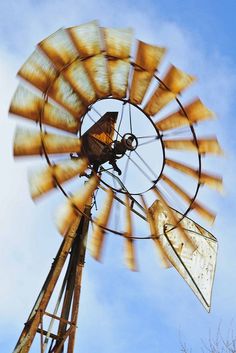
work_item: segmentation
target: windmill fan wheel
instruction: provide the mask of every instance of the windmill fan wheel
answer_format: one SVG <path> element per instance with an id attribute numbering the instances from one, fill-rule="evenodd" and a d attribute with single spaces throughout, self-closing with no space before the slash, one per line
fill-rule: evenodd
<path id="1" fill-rule="evenodd" d="M 211 136 L 198 138 L 195 129 L 195 125 L 213 117 L 213 113 L 198 98 L 186 103 L 180 102 L 180 95 L 194 82 L 195 78 L 171 64 L 163 75 L 158 71 L 166 51 L 165 48 L 138 41 L 136 49 L 132 47 L 133 37 L 132 29 L 121 29 L 101 28 L 96 20 L 86 24 L 59 30 L 40 42 L 35 50 L 17 73 L 21 82 L 17 88 L 10 106 L 10 113 L 21 118 L 25 118 L 36 123 L 37 129 L 17 128 L 14 141 L 14 157 L 41 156 L 46 160 L 46 167 L 31 171 L 29 178 L 31 196 L 35 200 L 56 188 L 65 195 L 66 200 L 57 213 L 57 227 L 60 233 L 65 236 L 75 219 L 84 214 L 85 204 L 99 205 L 96 217 L 89 217 L 94 226 L 90 246 L 94 259 L 100 260 L 106 231 L 124 237 L 126 263 L 131 270 L 137 269 L 134 247 L 134 239 L 152 239 L 159 252 L 163 264 L 167 266 L 172 262 L 161 241 L 161 235 L 177 228 L 183 243 L 194 251 L 197 246 L 182 225 L 182 221 L 188 214 L 192 210 L 212 224 L 216 215 L 197 200 L 198 190 L 203 184 L 219 191 L 222 189 L 222 180 L 219 176 L 202 171 L 202 158 L 208 154 L 220 155 L 222 151 L 216 138 Z M 165 227 L 161 230 L 157 227 L 152 207 L 147 207 L 152 197 L 158 201 L 171 223 L 171 228 Z M 114 202 L 120 204 L 124 211 L 124 220 L 118 229 L 110 220 Z M 134 216 L 141 217 L 149 226 L 149 231 L 143 236 L 142 231 L 134 232 Z M 67 190 L 69 180 L 72 184 L 72 192 Z M 178 213 L 179 203 L 183 209 Z M 77 182 L 81 183 L 78 191 Z"/>

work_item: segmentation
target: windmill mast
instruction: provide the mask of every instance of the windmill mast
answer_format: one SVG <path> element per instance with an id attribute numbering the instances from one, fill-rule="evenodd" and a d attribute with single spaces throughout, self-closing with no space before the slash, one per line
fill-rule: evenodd
<path id="1" fill-rule="evenodd" d="M 68 353 L 74 353 L 74 348 L 77 319 L 78 315 L 82 276 L 83 269 L 86 250 L 86 240 L 89 224 L 90 206 L 86 206 L 85 213 L 88 217 L 84 216 L 78 218 L 71 228 L 67 235 L 63 240 L 44 284 L 28 319 L 13 352 L 16 353 L 25 353 L 29 352 L 37 332 L 40 336 L 40 352 L 57 353 L 67 352 Z M 60 291 L 57 307 L 62 303 L 62 308 L 60 314 L 51 313 L 47 312 L 47 307 L 68 255 L 69 259 Z M 57 334 L 51 332 L 51 326 L 47 331 L 43 325 L 43 320 L 45 316 L 50 317 L 52 323 L 55 321 L 59 322 Z M 67 345 L 67 351 L 63 348 Z"/>

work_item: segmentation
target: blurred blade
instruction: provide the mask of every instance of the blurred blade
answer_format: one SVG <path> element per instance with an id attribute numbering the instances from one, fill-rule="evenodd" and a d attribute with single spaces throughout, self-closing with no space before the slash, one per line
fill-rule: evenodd
<path id="1" fill-rule="evenodd" d="M 121 60 L 119 59 L 117 60 L 108 60 L 108 70 L 110 81 L 110 85 L 111 95 L 115 98 L 125 98 L 127 93 L 129 71 L 130 69 L 130 64 L 129 59 L 125 60 Z"/>
<path id="2" fill-rule="evenodd" d="M 195 140 L 188 139 L 174 140 L 163 140 L 164 146 L 168 149 L 182 150 L 191 151 L 199 151 L 200 154 L 209 153 L 219 155 L 220 155 L 224 154 L 216 138 L 214 137 L 210 137 L 212 138 L 201 139 L 197 139 L 198 149 L 196 145 Z"/>
<path id="3" fill-rule="evenodd" d="M 201 172 L 200 179 L 200 183 L 205 184 L 210 187 L 217 190 L 222 192 L 223 191 L 223 187 L 222 178 L 218 176 L 205 173 Z M 199 178 L 199 171 L 189 166 L 170 159 L 166 159 L 166 164 L 171 167 L 192 177 L 198 180 Z"/>
<path id="4" fill-rule="evenodd" d="M 92 256 L 98 261 L 102 260 L 101 259 L 102 249 L 103 247 L 105 230 L 104 227 L 106 227 L 109 219 L 113 201 L 114 197 L 114 193 L 113 193 L 112 189 L 108 188 L 106 192 L 107 192 L 107 195 L 102 209 L 97 218 L 95 224 L 94 222 L 94 227 L 90 245 L 90 250 L 91 256 Z"/>
<path id="5" fill-rule="evenodd" d="M 172 65 L 171 65 L 166 75 L 162 80 L 163 83 L 160 83 L 158 87 L 145 107 L 144 110 L 147 114 L 152 116 L 154 115 L 170 102 L 179 94 L 183 92 L 188 86 L 192 84 L 195 79 L 194 77 L 186 73 Z"/>
<path id="6" fill-rule="evenodd" d="M 68 31 L 76 47 L 80 54 L 80 57 L 82 57 L 84 66 L 88 74 L 96 93 L 99 98 L 105 97 L 109 95 L 109 82 L 107 68 L 107 64 L 106 59 L 102 50 L 101 35 L 99 26 L 97 21 L 93 21 L 86 24 L 80 26 L 69 28 Z"/>
<path id="7" fill-rule="evenodd" d="M 31 197 L 35 199 L 41 196 L 56 187 L 57 187 L 57 184 L 61 184 L 73 178 L 78 175 L 82 175 L 87 168 L 89 162 L 85 159 L 69 159 L 71 160 L 66 160 L 55 165 L 47 166 L 47 167 L 31 171 L 30 170 L 29 177 L 29 182 Z"/>
<path id="8" fill-rule="evenodd" d="M 44 100 L 40 97 L 34 94 L 23 86 L 19 85 L 13 97 L 10 107 L 9 112 L 16 115 L 38 122 L 40 121 L 44 124 L 55 127 L 64 131 L 72 132 L 73 133 L 77 133 L 80 125 L 80 121 L 63 109 L 51 104 Z"/>
<path id="9" fill-rule="evenodd" d="M 73 90 L 71 85 L 60 75 L 54 82 L 52 86 L 50 88 L 48 92 L 49 97 L 50 97 L 58 103 L 67 110 L 74 116 L 79 119 L 86 111 L 86 107 L 82 101 L 80 97 L 76 92 L 76 90 Z M 71 67 L 73 64 L 69 66 Z"/>
<path id="10" fill-rule="evenodd" d="M 191 209 L 196 211 L 199 215 L 211 224 L 214 222 L 216 215 L 211 211 L 206 208 L 202 205 L 196 201 L 195 200 L 192 204 L 192 197 L 173 181 L 163 174 L 162 175 L 162 180 L 174 190 L 187 204 L 191 205 Z"/>
<path id="11" fill-rule="evenodd" d="M 165 211 L 170 222 L 174 227 L 176 227 L 179 233 L 181 240 L 189 250 L 191 253 L 196 250 L 196 246 L 189 235 L 188 234 L 184 229 L 173 211 L 171 207 L 169 207 L 168 203 L 164 196 L 161 192 L 157 187 L 155 187 L 152 189 L 158 198 L 159 202 Z M 157 224 L 158 230 L 158 232 L 164 234 L 165 229 L 164 228 L 168 222 L 165 218 L 161 218 Z M 153 205 L 148 209 L 152 212 L 153 212 Z M 154 217 L 154 213 L 152 213 L 153 215 Z"/>
<path id="12" fill-rule="evenodd" d="M 54 64 L 56 68 L 60 71 L 66 66 L 70 64 L 79 55 L 70 37 L 65 29 L 60 29 L 48 37 L 39 43 L 38 45 Z"/>
<path id="13" fill-rule="evenodd" d="M 99 183 L 99 178 L 94 175 L 85 184 L 78 192 L 74 194 L 71 198 L 67 199 L 66 203 L 61 206 L 58 210 L 56 214 L 56 225 L 58 230 L 62 236 L 65 236 L 73 223 L 74 223 L 76 219 L 82 216 L 81 212 L 85 212 L 84 211 L 86 204 L 90 204 L 92 196 Z"/>
<path id="14" fill-rule="evenodd" d="M 56 70 L 49 59 L 42 53 L 40 49 L 36 49 L 33 53 L 25 63 L 19 71 L 18 75 L 46 94 L 53 99 L 67 110 L 73 115 L 78 118 L 82 116 L 86 110 L 86 109 L 77 93 L 73 91 L 73 90 L 69 83 L 64 80 L 63 78 Z"/>
<path id="15" fill-rule="evenodd" d="M 141 199 L 147 219 L 148 223 L 149 223 L 151 235 L 156 247 L 161 263 L 163 267 L 168 268 L 170 267 L 170 264 L 167 253 L 165 251 L 160 241 L 160 239 L 156 226 L 153 216 L 149 210 L 147 206 L 146 202 L 143 195 L 140 195 Z"/>
<path id="16" fill-rule="evenodd" d="M 148 88 L 152 78 L 157 68 L 162 60 L 166 50 L 165 48 L 154 46 L 141 41 L 139 41 L 134 67 L 134 71 L 131 88 L 130 97 L 131 102 L 135 104 L 141 104 L 144 97 Z"/>
<path id="17" fill-rule="evenodd" d="M 106 55 L 113 58 L 118 59 L 126 59 L 130 57 L 131 45 L 132 45 L 133 31 L 131 28 L 123 29 L 104 28 L 103 30 L 104 34 L 104 38 L 106 46 Z"/>
<path id="18" fill-rule="evenodd" d="M 97 96 L 97 97 L 102 98 L 109 96 L 109 83 L 108 74 L 107 61 L 103 52 L 102 47 L 101 34 L 99 26 L 97 21 L 93 21 L 77 27 L 68 28 L 68 31 L 83 61 L 83 64 L 90 79 Z M 92 102 L 88 103 L 91 104 Z"/>
<path id="19" fill-rule="evenodd" d="M 67 29 L 71 37 L 74 44 L 79 52 L 79 53 L 82 58 L 86 58 L 92 56 L 94 56 L 101 53 L 101 46 L 100 29 L 97 21 L 96 20 L 79 26 L 72 27 Z"/>
<path id="20" fill-rule="evenodd" d="M 125 203 L 126 207 L 125 212 L 126 212 L 125 223 L 125 230 L 124 234 L 125 238 L 124 237 L 125 242 L 124 246 L 125 262 L 126 266 L 131 270 L 133 271 L 137 271 L 136 257 L 135 255 L 134 240 L 130 237 L 132 237 L 132 229 L 133 229 L 132 225 L 131 208 L 128 195 L 126 193 L 125 195 Z"/>
<path id="21" fill-rule="evenodd" d="M 99 98 L 103 98 L 109 96 L 110 89 L 109 86 L 108 70 L 107 61 L 104 55 L 105 54 L 100 54 L 93 57 L 87 58 L 89 59 L 84 60 L 84 65 L 87 72 L 90 78 L 96 93 Z"/>
<path id="22" fill-rule="evenodd" d="M 73 88 L 78 94 L 86 105 L 89 105 L 95 102 L 96 98 L 96 94 L 94 90 L 91 82 L 88 76 L 83 63 L 80 59 L 77 59 L 62 72 L 64 76 Z"/>
<path id="23" fill-rule="evenodd" d="M 111 92 L 110 93 L 113 97 L 118 98 L 122 98 L 126 97 L 126 95 L 128 84 L 128 79 L 130 67 L 130 55 L 133 33 L 132 29 L 118 29 L 104 28 L 103 30 L 106 49 L 106 54 L 108 58 L 108 69 L 110 85 Z"/>
<path id="24" fill-rule="evenodd" d="M 14 156 L 22 156 L 39 155 L 43 154 L 45 149 L 46 153 L 49 154 L 67 153 L 74 152 L 80 152 L 81 148 L 81 143 L 80 139 L 71 137 L 47 133 L 41 133 L 37 131 L 21 128 L 17 128 L 16 131 L 14 141 Z"/>
<path id="25" fill-rule="evenodd" d="M 154 217 L 155 223 L 158 225 L 166 225 L 166 232 L 160 236 L 160 240 L 168 255 L 169 260 L 193 291 L 208 312 L 210 311 L 212 289 L 215 273 L 217 250 L 217 241 L 214 236 L 189 218 L 173 209 L 172 208 L 172 213 L 184 229 L 192 243 L 194 243 L 197 250 L 192 252 L 187 243 L 183 242 L 182 238 L 176 228 L 173 227 L 174 224 L 166 211 L 163 204 L 158 199 L 151 205 L 150 210 Z"/>
<path id="26" fill-rule="evenodd" d="M 192 124 L 212 118 L 215 115 L 210 110 L 206 108 L 200 100 L 201 99 L 196 99 L 195 101 L 183 107 L 184 111 L 180 108 L 178 111 L 166 117 L 159 121 L 155 124 L 158 129 L 162 131 L 166 131 L 167 130 L 181 127 L 187 125 Z"/>
<path id="27" fill-rule="evenodd" d="M 49 87 L 52 82 L 54 81 L 57 76 L 57 72 L 56 70 L 48 58 L 38 49 L 36 49 L 23 65 L 19 71 L 18 75 L 25 80 L 30 83 L 41 91 L 45 93 Z"/>

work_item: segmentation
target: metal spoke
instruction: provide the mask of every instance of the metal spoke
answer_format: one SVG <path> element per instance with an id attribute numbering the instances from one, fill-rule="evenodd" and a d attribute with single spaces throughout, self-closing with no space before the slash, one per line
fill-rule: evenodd
<path id="1" fill-rule="evenodd" d="M 130 159 L 129 157 L 130 157 L 131 152 L 130 150 L 128 156 L 127 154 L 128 157 L 126 162 L 124 171 L 122 179 L 122 183 L 125 184 L 127 173 L 129 163 Z"/>
<path id="2" fill-rule="evenodd" d="M 140 155 L 136 150 L 134 151 L 135 153 L 141 160 L 150 172 L 154 175 L 155 179 L 157 178 L 156 174 L 148 164 Z"/>
<path id="3" fill-rule="evenodd" d="M 132 122 L 131 109 L 131 104 L 129 104 L 129 117 L 130 129 L 131 135 L 132 133 Z"/>
<path id="4" fill-rule="evenodd" d="M 124 107 L 124 103 L 123 103 L 121 112 L 121 116 L 120 121 L 118 127 L 118 131 L 116 135 L 116 139 L 117 141 L 118 134 L 120 130 L 121 124 L 123 119 Z"/>
<path id="5" fill-rule="evenodd" d="M 173 131 L 168 133 L 163 133 L 162 136 L 163 138 L 168 137 L 179 135 L 190 132 L 191 131 L 187 128 L 183 128 L 180 130 L 179 128 L 177 131 Z"/>
<path id="6" fill-rule="evenodd" d="M 152 143 L 156 141 L 157 141 L 158 138 L 154 138 L 156 139 L 152 139 L 151 141 L 147 141 L 140 144 L 137 146 L 141 146 Z"/>
<path id="7" fill-rule="evenodd" d="M 149 175 L 145 172 L 143 170 L 131 157 L 126 154 L 125 154 L 130 160 L 140 171 L 150 182 L 152 182 L 154 181 L 150 179 Z"/>
<path id="8" fill-rule="evenodd" d="M 156 135 L 152 135 L 150 136 L 141 136 L 137 137 L 137 139 L 141 139 L 154 138 L 159 139 L 160 137 Z"/>

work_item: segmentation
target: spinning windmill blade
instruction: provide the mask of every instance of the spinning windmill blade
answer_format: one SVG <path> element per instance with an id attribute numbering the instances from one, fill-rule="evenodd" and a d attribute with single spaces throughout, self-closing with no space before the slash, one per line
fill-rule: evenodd
<path id="1" fill-rule="evenodd" d="M 37 330 L 41 335 L 41 350 L 46 349 L 49 337 L 53 339 L 47 353 L 67 351 L 73 353 L 75 334 L 74 324 L 77 320 L 81 280 L 89 223 L 94 227 L 89 243 L 92 257 L 101 262 L 106 239 L 111 235 L 124 237 L 124 262 L 131 271 L 138 269 L 136 250 L 139 239 L 151 239 L 164 267 L 174 266 L 192 289 L 206 309 L 210 309 L 217 245 L 216 239 L 199 225 L 186 217 L 191 210 L 212 224 L 216 215 L 196 199 L 200 186 L 205 185 L 222 192 L 222 178 L 202 170 L 202 159 L 206 154 L 223 155 L 216 137 L 197 137 L 194 125 L 213 119 L 213 114 L 198 97 L 184 105 L 180 102 L 180 97 L 196 78 L 171 64 L 164 76 L 157 71 L 165 55 L 166 48 L 139 41 L 137 41 L 135 58 L 131 58 L 133 37 L 133 30 L 129 28 L 121 29 L 101 28 L 96 20 L 82 25 L 58 30 L 40 42 L 35 50 L 17 73 L 21 81 L 13 97 L 9 111 L 15 117 L 23 118 L 26 124 L 35 123 L 39 129 L 17 128 L 14 141 L 14 156 L 23 158 L 28 156 L 43 157 L 48 165 L 31 171 L 29 175 L 30 192 L 33 199 L 37 200 L 56 188 L 67 198 L 56 213 L 56 226 L 63 238 L 63 242 L 45 284 L 16 346 L 15 353 L 28 353 Z M 69 252 L 70 257 L 64 283 L 61 290 L 62 310 L 56 317 L 61 320 L 57 334 L 52 334 L 50 325 L 47 332 L 42 329 L 42 318 L 48 314 L 45 310 Z M 173 112 L 163 117 L 162 111 L 169 103 L 177 105 Z M 193 157 L 193 165 L 183 164 L 190 152 Z M 120 223 L 118 216 L 114 222 L 114 213 L 119 211 L 125 221 Z M 137 227 L 146 229 L 146 235 L 137 234 Z M 185 205 L 182 211 L 176 198 L 183 201 Z M 149 207 L 150 198 L 155 195 L 155 202 Z M 81 180 L 85 183 L 75 188 L 76 183 Z M 72 184 L 72 191 L 65 190 L 65 182 L 68 189 Z M 178 159 L 170 154 L 177 151 Z M 211 265 L 211 271 L 207 272 L 206 267 Z M 145 222 L 145 226 L 139 224 L 141 219 Z M 201 275 L 202 281 L 196 275 L 197 271 Z M 42 345 L 44 334 L 46 338 Z"/>

